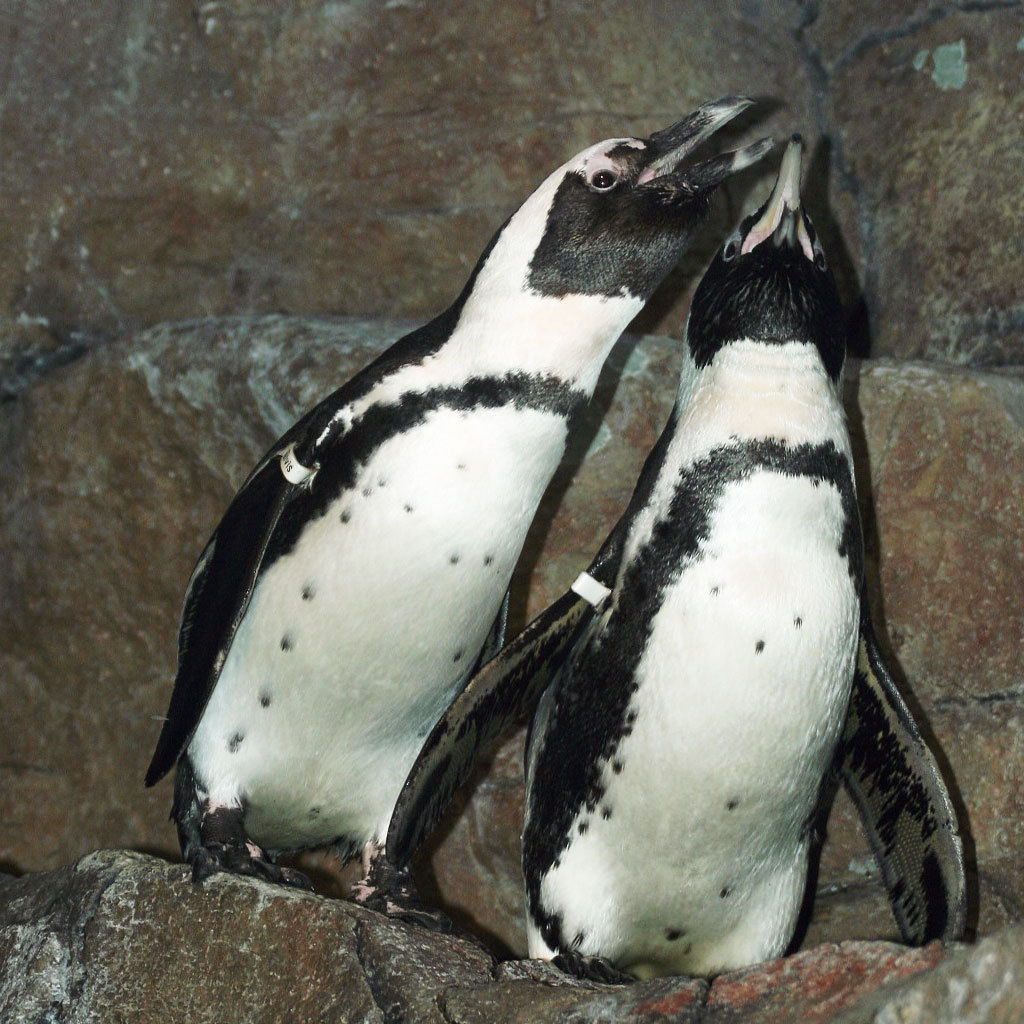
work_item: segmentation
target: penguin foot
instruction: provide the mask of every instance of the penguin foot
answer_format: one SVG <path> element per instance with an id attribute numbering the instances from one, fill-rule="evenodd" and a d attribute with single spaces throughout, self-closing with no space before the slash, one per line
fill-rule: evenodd
<path id="1" fill-rule="evenodd" d="M 274 864 L 259 846 L 247 839 L 242 823 L 242 809 L 219 807 L 204 815 L 199 830 L 201 840 L 186 851 L 187 860 L 191 864 L 193 881 L 200 884 L 216 873 L 229 873 L 258 878 L 262 880 L 289 887 L 312 890 L 312 884 L 306 875 L 296 869 Z"/>
<path id="2" fill-rule="evenodd" d="M 425 903 L 420 899 L 409 868 L 398 868 L 388 860 L 381 849 L 368 858 L 369 867 L 363 877 L 353 885 L 352 892 L 353 901 L 362 907 L 444 934 L 452 933 L 453 927 L 451 919 L 440 910 Z"/>
<path id="3" fill-rule="evenodd" d="M 633 976 L 619 970 L 606 958 L 598 956 L 587 956 L 575 951 L 556 954 L 550 962 L 568 975 L 576 978 L 613 985 L 633 984 L 637 979 Z"/>

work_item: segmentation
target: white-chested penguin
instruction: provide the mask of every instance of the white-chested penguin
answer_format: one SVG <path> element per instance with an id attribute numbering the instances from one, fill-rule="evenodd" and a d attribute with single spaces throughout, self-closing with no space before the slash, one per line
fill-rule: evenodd
<path id="1" fill-rule="evenodd" d="M 183 851 L 198 880 L 222 869 L 302 885 L 303 875 L 273 863 L 281 852 L 335 843 L 346 856 L 362 849 L 367 867 L 383 839 L 397 794 L 424 738 L 482 657 L 502 640 L 506 589 L 535 509 L 564 451 L 571 422 L 589 400 L 605 358 L 618 336 L 684 252 L 719 183 L 768 151 L 769 140 L 684 168 L 683 158 L 751 102 L 729 96 L 646 138 L 615 138 L 587 148 L 550 175 L 496 234 L 455 304 L 429 324 L 405 337 L 299 421 L 271 448 L 240 489 L 199 559 L 188 586 L 180 630 L 178 671 L 167 717 L 145 780 L 150 786 L 178 763 L 173 810 Z"/>
<path id="2" fill-rule="evenodd" d="M 526 817 L 523 842 L 530 954 L 598 979 L 675 973 L 710 975 L 780 955 L 792 940 L 805 889 L 813 827 L 834 759 L 856 801 L 882 868 L 898 923 L 907 942 L 959 936 L 964 926 L 964 864 L 955 815 L 939 770 L 880 658 L 863 595 L 863 556 L 850 444 L 839 388 L 845 352 L 844 320 L 836 286 L 800 197 L 801 145 L 793 138 L 770 199 L 723 245 L 696 291 L 687 325 L 683 371 L 671 419 L 646 463 L 630 505 L 586 575 L 473 679 L 435 728 L 402 793 L 388 839 L 389 856 L 400 865 L 429 830 L 478 749 L 545 687 L 528 740 Z"/>

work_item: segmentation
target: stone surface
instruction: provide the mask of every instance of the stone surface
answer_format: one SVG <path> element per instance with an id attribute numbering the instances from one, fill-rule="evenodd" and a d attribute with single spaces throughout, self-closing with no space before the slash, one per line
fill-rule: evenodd
<path id="1" fill-rule="evenodd" d="M 835 1024 L 959 1024 L 963 1022 L 985 1022 L 989 1024 L 1013 1024 L 1024 1019 L 1024 926 L 1017 924 L 969 948 L 953 952 L 934 970 L 916 976 L 902 984 L 872 994 L 838 1017 Z"/>
<path id="2" fill-rule="evenodd" d="M 190 884 L 187 869 L 133 854 L 103 852 L 49 875 L 30 875 L 0 887 L 0 1017 L 10 1024 L 27 1024 L 126 1020 L 138 1024 L 176 1021 L 253 1023 L 288 1019 L 310 1021 L 445 1021 L 434 997 L 446 987 L 486 982 L 491 977 L 492 959 L 470 940 L 432 935 L 339 902 L 223 876 L 201 888 Z"/>
<path id="3" fill-rule="evenodd" d="M 7 1024 L 77 1024 L 121 1020 L 136 1024 L 230 1020 L 242 1024 L 282 1020 L 392 1024 L 498 1024 L 584 1021 L 685 1022 L 692 1024 L 824 1024 L 870 998 L 878 1005 L 903 1005 L 909 993 L 939 990 L 933 980 L 964 969 L 938 944 L 914 951 L 883 942 L 831 944 L 713 979 L 661 978 L 620 987 L 574 981 L 548 965 L 530 961 L 498 964 L 470 938 L 434 934 L 341 902 L 235 877 L 218 876 L 201 887 L 189 882 L 187 869 L 137 854 L 107 851 L 92 854 L 71 867 L 0 883 L 0 1014 Z M 999 998 L 1022 995 L 1019 948 L 1015 976 L 993 978 Z M 1007 960 L 1003 936 L 980 949 L 982 969 L 993 975 L 988 950 Z M 908 977 L 913 987 L 893 988 Z"/>
<path id="4" fill-rule="evenodd" d="M 843 238 L 855 238 L 854 261 L 867 305 L 873 353 L 977 365 L 1024 363 L 1024 288 L 1018 271 L 1021 249 L 1015 228 L 1024 217 L 1024 197 L 1019 187 L 1019 140 L 1024 130 L 1024 51 L 1020 49 L 1022 7 L 1019 3 L 931 4 L 915 3 L 829 3 L 812 6 L 819 14 L 800 33 L 808 65 L 826 93 L 822 114 L 833 151 L 834 181 L 851 197 L 851 209 L 844 211 Z"/>
<path id="5" fill-rule="evenodd" d="M 404 323 L 273 317 L 203 321 L 161 327 L 95 350 L 27 385 L 0 407 L 0 551 L 0 698 L 4 709 L 0 766 L 0 870 L 56 869 L 97 847 L 120 845 L 176 855 L 168 783 L 146 791 L 140 784 L 170 694 L 180 599 L 194 559 L 254 460 L 293 419 L 403 331 Z M 848 400 L 870 548 L 869 579 L 894 657 L 935 736 L 963 803 L 980 889 L 971 921 L 984 934 L 1024 915 L 1019 853 L 1024 837 L 1024 698 L 1019 638 L 1024 630 L 1024 594 L 1021 590 L 1024 386 L 1015 376 L 880 361 L 850 366 Z M 669 412 L 680 344 L 668 338 L 625 339 L 606 368 L 593 409 L 539 513 L 514 586 L 512 630 L 558 596 L 589 559 L 626 503 L 641 464 Z M 524 951 L 519 853 L 522 804 L 522 731 L 505 739 L 478 772 L 416 866 L 425 888 L 499 952 Z M 804 943 L 896 936 L 875 868 L 850 804 L 841 794 L 830 820 L 818 881 L 821 895 Z M 330 855 L 304 858 L 323 892 L 343 893 L 348 879 Z"/>
<path id="6" fill-rule="evenodd" d="M 810 126 L 809 86 L 795 72 L 794 13 L 740 0 L 709 7 L 695 0 L 667 6 L 648 0 L 593 18 L 587 5 L 518 0 L 440 5 L 411 0 L 184 3 L 162 0 L 126 5 L 116 0 L 70 5 L 28 0 L 3 18 L 0 42 L 3 94 L 0 110 L 0 316 L 42 318 L 61 347 L 78 338 L 186 317 L 257 311 L 421 316 L 438 312 L 454 298 L 490 235 L 543 177 L 580 148 L 603 138 L 662 128 L 704 100 L 730 92 L 786 98 L 787 108 L 762 113 L 763 126 L 784 136 L 795 122 Z M 718 207 L 705 249 L 680 277 L 689 281 L 736 219 L 754 179 L 768 169 L 745 176 Z M 657 306 L 681 319 L 679 288 L 671 286 Z M 749 118 L 741 133 L 754 138 Z"/>
<path id="7" fill-rule="evenodd" d="M 742 125 L 736 140 L 801 130 L 810 147 L 807 193 L 862 338 L 875 352 L 981 365 L 1024 362 L 1024 298 L 1016 273 L 1021 202 L 1016 157 L 1024 116 L 1018 3 L 932 4 L 841 1 L 785 5 L 733 0 L 710 7 L 693 0 L 666 5 L 650 0 L 592 15 L 587 5 L 516 2 L 435 6 L 419 0 L 269 3 L 265 0 L 189 5 L 163 0 L 129 6 L 110 0 L 72 7 L 28 0 L 2 22 L 0 64 L 5 70 L 0 125 L 0 346 L 15 346 L 17 365 L 31 365 L 40 348 L 16 330 L 19 315 L 39 324 L 49 349 L 65 354 L 127 329 L 197 315 L 274 311 L 427 316 L 452 301 L 489 236 L 544 175 L 581 147 L 606 136 L 650 131 L 712 96 L 741 91 L 772 101 Z M 772 174 L 769 164 L 726 187 L 703 240 L 641 317 L 638 328 L 680 336 L 690 290 L 703 264 Z"/>

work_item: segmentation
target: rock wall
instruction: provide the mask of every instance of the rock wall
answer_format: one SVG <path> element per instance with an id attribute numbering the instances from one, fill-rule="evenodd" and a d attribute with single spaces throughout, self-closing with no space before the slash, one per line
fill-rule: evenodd
<path id="1" fill-rule="evenodd" d="M 32 875 L 0 887 L 6 979 L 42 1001 L 66 983 L 40 964 L 70 964 L 66 935 L 85 926 L 107 881 L 140 872 L 171 901 L 192 905 L 174 869 L 108 859 L 67 867 L 98 847 L 127 847 L 175 857 L 167 784 L 145 792 L 140 783 L 170 691 L 180 599 L 194 559 L 252 462 L 293 419 L 404 331 L 452 300 L 490 235 L 545 173 L 589 141 L 660 128 L 708 97 L 736 91 L 773 98 L 733 127 L 731 144 L 799 129 L 810 142 L 807 195 L 850 309 L 852 361 L 846 383 L 876 617 L 959 795 L 972 866 L 974 931 L 999 936 L 953 960 L 993 1000 L 995 970 L 1024 915 L 1024 588 L 1024 295 L 1020 267 L 1020 135 L 1024 117 L 1024 3 L 724 2 L 639 3 L 610 9 L 570 1 L 431 5 L 413 0 L 45 3 L 29 0 L 0 15 L 0 700 L 0 869 Z M 561 593 L 619 515 L 670 406 L 688 299 L 706 259 L 775 173 L 771 159 L 724 187 L 701 241 L 646 308 L 606 368 L 592 414 L 545 500 L 515 579 L 513 629 Z M 495 952 L 523 951 L 518 848 L 522 806 L 520 733 L 496 748 L 416 867 L 423 884 Z M 896 936 L 893 921 L 851 807 L 841 796 L 831 817 L 805 945 Z M 707 1014 L 715 992 L 657 988 L 658 1013 Z M 480 952 L 467 955 L 483 980 L 505 1005 L 533 981 L 498 973 Z M 328 855 L 303 858 L 323 893 L 342 893 L 348 877 Z M 237 891 L 267 907 L 275 899 L 217 882 L 213 917 Z M 558 1014 L 587 998 L 543 981 Z M 940 1006 L 942 980 L 904 997 L 916 1006 Z M 309 1018 L 344 1019 L 337 1004 L 312 1001 Z M 35 960 L 19 944 L 35 921 L 41 937 Z M 350 909 L 315 907 L 314 930 Z M 489 1019 L 477 1006 L 447 1019 Z M 52 906 L 20 895 L 55 890 Z"/>
<path id="2" fill-rule="evenodd" d="M 545 174 L 589 141 L 660 128 L 708 97 L 739 91 L 773 99 L 741 124 L 736 141 L 800 130 L 810 142 L 812 203 L 855 314 L 858 343 L 877 352 L 972 365 L 1019 363 L 1024 357 L 1024 290 L 1016 270 L 1024 199 L 1018 186 L 1024 76 L 1020 2 L 924 3 L 798 2 L 651 0 L 596 12 L 587 3 L 516 0 L 438 5 L 415 0 L 247 0 L 190 4 L 174 0 L 63 5 L 27 0 L 3 15 L 0 49 L 3 87 L 0 105 L 0 350 L 8 360 L 5 385 L 125 330 L 182 318 L 250 312 L 426 316 L 451 301 L 490 234 Z M 666 285 L 642 322 L 678 337 L 695 272 L 773 171 L 766 165 L 730 184 L 704 241 Z"/>

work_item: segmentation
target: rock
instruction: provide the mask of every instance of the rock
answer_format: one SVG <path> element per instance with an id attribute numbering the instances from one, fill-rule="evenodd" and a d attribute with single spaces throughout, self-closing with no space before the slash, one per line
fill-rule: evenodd
<path id="1" fill-rule="evenodd" d="M 140 784 L 171 691 L 180 600 L 192 565 L 232 494 L 259 455 L 291 421 L 405 330 L 405 322 L 271 317 L 201 321 L 160 327 L 91 351 L 63 369 L 30 381 L 0 408 L 0 542 L 5 573 L 0 576 L 0 700 L 4 706 L 5 755 L 0 764 L 0 866 L 21 871 L 57 868 L 100 846 L 130 846 L 176 856 L 167 783 L 146 791 Z M 973 919 L 982 934 L 1024 914 L 1024 885 L 1017 865 L 1024 834 L 1024 695 L 1019 690 L 1024 603 L 1021 591 L 1024 387 L 1018 376 L 882 361 L 852 365 L 848 396 L 869 545 L 869 579 L 887 643 L 937 741 L 964 806 L 980 893 Z M 512 630 L 556 598 L 587 562 L 626 503 L 644 458 L 669 414 L 680 344 L 668 338 L 625 339 L 607 367 L 593 408 L 538 516 L 514 585 Z M 500 953 L 524 951 L 519 843 L 522 818 L 522 731 L 499 744 L 416 865 L 425 888 Z M 821 896 L 806 943 L 897 936 L 876 872 L 850 803 L 840 796 L 831 818 L 818 881 Z M 330 856 L 304 857 L 323 892 L 344 892 L 346 879 Z"/>
<path id="2" fill-rule="evenodd" d="M 201 888 L 190 883 L 187 869 L 134 854 L 103 851 L 49 875 L 30 875 L 0 888 L 0 1016 L 10 1024 L 34 1024 L 42 1020 L 63 1024 L 121 1020 L 142 1024 L 182 1020 L 246 1024 L 283 1019 L 329 1021 L 445 1021 L 433 998 L 445 987 L 489 981 L 492 959 L 471 941 L 427 933 L 344 903 L 223 875 Z"/>
<path id="3" fill-rule="evenodd" d="M 25 0 L 0 42 L 5 72 L 0 127 L 0 281 L 0 317 L 43 317 L 60 333 L 102 335 L 198 315 L 268 311 L 423 316 L 438 312 L 454 298 L 491 234 L 547 174 L 584 145 L 610 136 L 651 132 L 714 96 L 738 91 L 787 99 L 787 109 L 762 112 L 757 130 L 787 134 L 793 121 L 810 124 L 809 88 L 797 73 L 791 14 L 737 0 L 710 9 L 694 0 L 668 8 L 652 0 L 583 20 L 576 9 L 524 0 L 439 6 L 420 2 L 183 4 L 164 0 L 129 7 L 105 0 L 67 10 L 38 0 Z M 705 248 L 683 273 L 690 280 L 737 218 L 754 179 L 768 181 L 771 169 L 746 175 L 718 205 Z M 678 325 L 685 310 L 677 287 L 661 294 Z M 755 138 L 749 118 L 740 135 Z"/>
<path id="4" fill-rule="evenodd" d="M 101 1020 L 130 1020 L 135 1024 L 232 1020 L 240 1024 L 279 1020 L 356 1021 L 420 1024 L 545 1024 L 557 1021 L 684 1021 L 696 1024 L 776 1024 L 787 1021 L 822 1024 L 870 996 L 877 1005 L 902 1005 L 908 992 L 936 990 L 931 980 L 959 970 L 939 944 L 912 951 L 887 943 L 827 944 L 797 955 L 706 980 L 666 977 L 620 987 L 576 981 L 537 961 L 513 962 L 498 966 L 473 940 L 429 932 L 343 902 L 234 876 L 216 876 L 201 887 L 190 882 L 187 869 L 137 854 L 105 850 L 49 874 L 30 875 L 0 885 L 0 1014 L 8 1024 L 81 1024 Z M 1017 949 L 1017 974 L 997 991 L 1022 993 Z M 893 984 L 915 975 L 917 988 L 893 988 Z"/>
<path id="5" fill-rule="evenodd" d="M 867 305 L 873 353 L 980 366 L 1018 364 L 1024 361 L 1024 287 L 1017 272 L 1019 245 L 1015 230 L 1024 216 L 1024 198 L 1016 184 L 1019 166 L 1017 138 L 1024 115 L 1024 60 L 1019 49 L 1020 11 L 995 4 L 935 6 L 915 3 L 819 4 L 801 34 L 804 51 L 827 96 L 823 113 L 832 147 L 833 181 L 850 200 L 850 207 L 837 204 Z"/>
<path id="6" fill-rule="evenodd" d="M 967 1021 L 983 1021 L 992 1024 L 1009 1024 L 1024 1019 L 1024 926 L 1018 923 L 980 942 L 974 947 L 953 952 L 934 970 L 916 976 L 902 984 L 886 988 L 866 998 L 836 1020 L 835 1024 L 957 1024 Z"/>

